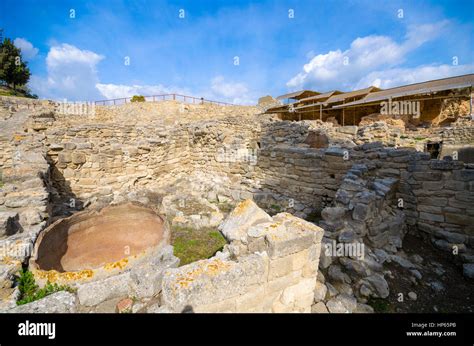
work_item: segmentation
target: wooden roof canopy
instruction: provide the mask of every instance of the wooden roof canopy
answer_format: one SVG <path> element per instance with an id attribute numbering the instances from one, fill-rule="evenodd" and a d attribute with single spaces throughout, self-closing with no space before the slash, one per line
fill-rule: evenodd
<path id="1" fill-rule="evenodd" d="M 282 95 L 281 95 L 276 98 L 277 100 L 292 99 L 300 100 L 304 98 L 321 94 L 321 93 L 315 91 L 309 90 L 301 90 L 299 91 L 298 91 Z"/>
<path id="2" fill-rule="evenodd" d="M 323 108 L 326 110 L 333 110 L 368 105 L 392 98 L 398 98 L 408 96 L 429 94 L 441 91 L 470 88 L 474 85 L 474 73 L 458 76 L 412 84 L 383 90 L 374 86 L 348 92 L 344 92 L 337 90 L 330 91 L 322 93 L 309 90 L 302 90 L 282 95 L 277 97 L 278 100 L 291 99 L 298 100 L 292 104 L 295 111 L 313 107 Z M 289 104 L 282 104 L 267 109 L 268 113 L 283 112 L 289 112 Z"/>
<path id="3" fill-rule="evenodd" d="M 374 103 L 393 98 L 425 94 L 455 89 L 460 89 L 472 87 L 474 84 L 474 74 L 470 74 L 459 76 L 446 78 L 418 83 L 392 88 L 371 93 L 359 100 L 350 102 L 343 105 L 334 106 L 334 108 L 342 108 L 367 104 Z"/>

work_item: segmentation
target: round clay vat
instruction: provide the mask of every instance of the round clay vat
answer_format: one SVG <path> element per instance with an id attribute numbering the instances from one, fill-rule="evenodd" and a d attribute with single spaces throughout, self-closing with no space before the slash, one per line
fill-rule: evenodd
<path id="1" fill-rule="evenodd" d="M 58 220 L 41 232 L 36 241 L 30 261 L 30 268 L 38 279 L 45 279 L 49 281 L 87 281 L 96 276 L 104 277 L 112 275 L 148 255 L 168 244 L 170 240 L 170 232 L 164 219 L 149 208 L 133 203 L 128 203 L 120 205 L 106 207 L 98 211 L 83 211 L 66 218 Z"/>

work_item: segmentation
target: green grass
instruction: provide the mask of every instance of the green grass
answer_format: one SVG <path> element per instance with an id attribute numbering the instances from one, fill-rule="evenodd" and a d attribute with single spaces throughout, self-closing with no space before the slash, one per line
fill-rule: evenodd
<path id="1" fill-rule="evenodd" d="M 269 215 L 273 216 L 281 212 L 282 209 L 281 206 L 280 206 L 276 204 L 272 204 L 272 206 L 271 204 L 268 211 Z"/>
<path id="2" fill-rule="evenodd" d="M 389 301 L 387 299 L 379 298 L 369 298 L 367 304 L 371 306 L 374 310 L 376 312 L 380 313 L 384 313 L 391 312 L 392 308 Z"/>
<path id="3" fill-rule="evenodd" d="M 20 295 L 16 305 L 21 305 L 29 303 L 43 298 L 53 293 L 60 291 L 64 291 L 73 292 L 73 289 L 68 286 L 64 285 L 52 284 L 49 281 L 43 288 L 39 288 L 35 281 L 33 274 L 27 270 L 23 270 L 20 275 L 19 282 L 19 286 Z"/>
<path id="4" fill-rule="evenodd" d="M 37 99 L 39 97 L 36 95 L 32 94 L 27 90 L 23 90 L 20 88 L 16 90 L 13 90 L 13 89 L 6 86 L 1 86 L 0 89 L 0 96 L 14 96 L 18 97 L 35 98 Z"/>
<path id="5" fill-rule="evenodd" d="M 198 260 L 210 258 L 218 251 L 222 249 L 227 242 L 220 232 L 211 228 L 205 228 L 198 230 L 185 227 L 174 227 L 172 230 L 172 244 L 174 247 L 174 255 L 180 259 L 180 265 L 184 265 Z"/>
<path id="6" fill-rule="evenodd" d="M 271 209 L 277 212 L 280 212 L 281 211 L 281 207 L 279 205 L 273 204 L 270 206 Z"/>
<path id="7" fill-rule="evenodd" d="M 417 141 L 423 141 L 427 139 L 424 137 L 415 137 L 414 140 Z"/>

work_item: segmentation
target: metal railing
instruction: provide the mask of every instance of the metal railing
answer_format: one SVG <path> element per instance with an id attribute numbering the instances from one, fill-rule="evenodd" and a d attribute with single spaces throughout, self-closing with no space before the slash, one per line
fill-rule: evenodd
<path id="1" fill-rule="evenodd" d="M 174 94 L 167 94 L 148 96 L 144 96 L 146 102 L 156 102 L 168 100 L 172 100 L 181 101 L 185 103 L 200 104 L 206 104 L 225 105 L 223 106 L 230 105 L 234 104 L 218 101 L 214 101 L 196 97 L 178 94 L 172 93 Z M 103 100 L 95 101 L 94 104 L 97 105 L 119 105 L 127 103 L 130 103 L 132 98 L 128 97 L 129 98 L 122 98 Z"/>

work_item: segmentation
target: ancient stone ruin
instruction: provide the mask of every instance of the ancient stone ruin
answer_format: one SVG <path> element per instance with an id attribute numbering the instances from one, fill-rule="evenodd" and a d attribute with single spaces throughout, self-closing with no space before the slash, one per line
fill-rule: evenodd
<path id="1" fill-rule="evenodd" d="M 0 309 L 4 312 L 309 312 L 319 313 L 392 311 L 396 312 L 473 311 L 474 243 L 474 166 L 468 153 L 474 145 L 474 124 L 463 116 L 446 127 L 410 128 L 397 120 L 374 118 L 356 125 L 341 126 L 335 122 L 315 120 L 287 121 L 256 107 L 185 104 L 174 101 L 136 103 L 117 106 L 96 106 L 78 114 L 65 114 L 63 106 L 54 102 L 0 97 L 0 155 L 1 175 L 0 198 Z M 177 251 L 185 251 L 196 239 L 177 244 L 175 233 L 201 235 L 212 230 L 227 243 L 216 252 L 183 265 Z M 53 284 L 65 288 L 26 304 L 16 305 L 22 293 L 17 282 L 23 271 L 31 272 L 39 288 Z M 439 303 L 433 304 L 432 297 L 440 297 Z"/>

